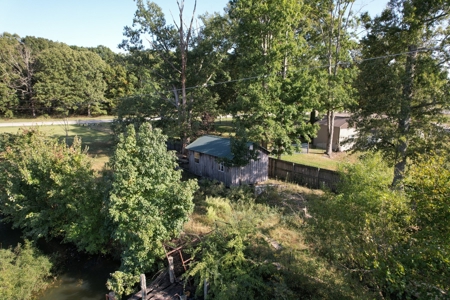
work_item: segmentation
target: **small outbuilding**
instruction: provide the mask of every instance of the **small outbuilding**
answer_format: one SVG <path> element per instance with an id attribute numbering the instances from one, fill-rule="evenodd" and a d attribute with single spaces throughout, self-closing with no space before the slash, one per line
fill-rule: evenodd
<path id="1" fill-rule="evenodd" d="M 346 141 L 355 137 L 357 133 L 355 128 L 350 127 L 348 122 L 350 117 L 349 115 L 341 114 L 343 115 L 337 114 L 334 121 L 334 131 L 332 141 L 332 151 L 347 151 L 353 146 L 352 143 Z M 326 149 L 327 141 L 327 117 L 318 122 L 320 127 L 316 138 L 313 139 L 313 146 L 314 146 L 320 149 Z"/>
<path id="2" fill-rule="evenodd" d="M 262 147 L 258 147 L 257 151 L 258 155 L 256 160 L 250 160 L 248 164 L 244 166 L 236 166 L 228 167 L 220 160 L 224 158 L 233 159 L 233 154 L 231 151 L 231 139 L 210 135 L 206 135 L 199 138 L 185 148 L 188 150 L 189 170 L 193 174 L 222 182 L 227 186 L 235 186 L 245 184 L 254 184 L 268 180 L 268 156 L 269 152 Z M 248 142 L 249 150 L 252 150 L 253 144 Z"/>

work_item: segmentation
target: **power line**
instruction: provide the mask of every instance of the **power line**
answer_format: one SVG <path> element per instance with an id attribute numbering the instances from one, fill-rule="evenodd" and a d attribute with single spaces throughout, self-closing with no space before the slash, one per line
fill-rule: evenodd
<path id="1" fill-rule="evenodd" d="M 337 65 L 348 66 L 356 64 L 360 64 L 364 62 L 395 57 L 410 54 L 417 52 L 437 51 L 439 49 L 433 48 L 420 48 L 416 50 L 392 54 L 358 60 L 351 62 L 338 62 Z M 225 81 L 209 84 L 203 84 L 185 88 L 185 90 L 191 90 L 195 89 L 212 87 L 229 83 L 239 82 L 246 81 L 275 76 L 279 76 L 280 72 L 276 72 L 278 73 L 267 74 L 237 79 Z M 318 69 L 329 68 L 331 65 L 321 65 L 323 66 L 308 67 L 300 68 L 292 71 L 290 71 L 294 73 L 306 70 L 313 70 Z M 152 94 L 142 94 L 138 96 L 148 96 L 155 95 L 159 92 Z M 164 91 L 158 93 L 160 94 L 165 92 L 167 93 L 171 93 L 175 91 L 173 90 Z M 182 91 L 182 89 L 176 89 L 176 91 Z M 335 68 L 334 64 L 330 67 Z"/>

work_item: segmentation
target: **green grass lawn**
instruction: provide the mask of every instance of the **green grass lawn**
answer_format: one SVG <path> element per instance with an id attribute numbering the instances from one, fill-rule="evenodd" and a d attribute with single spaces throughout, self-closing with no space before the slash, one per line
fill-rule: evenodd
<path id="1" fill-rule="evenodd" d="M 35 118 L 0 118 L 0 123 L 7 123 L 26 122 L 42 122 L 61 121 L 65 119 L 63 118 L 49 117 L 39 117 Z M 114 116 L 102 116 L 96 117 L 78 116 L 75 116 L 71 117 L 65 118 L 70 121 L 85 120 L 97 120 L 112 119 L 116 117 Z"/>
<path id="2" fill-rule="evenodd" d="M 284 155 L 280 158 L 283 160 L 315 167 L 332 170 L 337 170 L 340 163 L 347 162 L 354 163 L 357 159 L 357 154 L 349 154 L 345 152 L 335 153 L 331 159 L 325 154 L 325 150 L 321 149 L 309 149 L 309 153 L 305 153 L 290 155 Z M 225 137 L 233 136 L 235 133 L 235 129 L 232 122 L 232 118 L 216 118 L 214 123 L 214 127 L 215 131 L 210 133 L 212 134 Z"/>
<path id="3" fill-rule="evenodd" d="M 69 125 L 67 135 L 68 143 L 71 144 L 75 136 L 81 137 L 83 149 L 86 146 L 88 149 L 87 154 L 93 158 L 93 169 L 101 169 L 108 160 L 112 152 L 112 148 L 113 144 L 112 139 L 112 133 L 109 122 L 93 126 Z M 63 140 L 66 136 L 65 126 L 61 125 L 54 125 L 52 126 L 36 126 L 40 131 L 44 132 L 47 136 Z M 16 133 L 23 128 L 27 127 L 0 127 L 0 133 Z"/>
<path id="4" fill-rule="evenodd" d="M 334 153 L 332 159 L 325 155 L 325 150 L 321 149 L 309 149 L 309 153 L 303 153 L 291 155 L 284 155 L 280 158 L 283 160 L 296 163 L 315 167 L 323 169 L 337 170 L 340 163 L 347 162 L 355 162 L 357 158 L 357 154 L 350 154 L 346 152 L 342 152 Z"/>
<path id="5" fill-rule="evenodd" d="M 232 118 L 227 118 L 229 119 L 216 119 L 214 123 L 214 132 L 212 132 L 212 134 L 220 136 L 227 137 L 231 136 L 235 134 L 235 129 L 232 123 Z"/>

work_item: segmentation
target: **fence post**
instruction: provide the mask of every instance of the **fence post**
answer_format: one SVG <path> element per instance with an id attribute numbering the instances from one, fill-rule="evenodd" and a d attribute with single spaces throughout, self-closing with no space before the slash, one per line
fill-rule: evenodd
<path id="1" fill-rule="evenodd" d="M 140 277 L 141 291 L 142 299 L 145 300 L 147 297 L 147 292 L 146 279 L 145 274 L 141 274 Z"/>
<path id="2" fill-rule="evenodd" d="M 168 257 L 169 267 L 169 272 L 170 282 L 173 283 L 174 283 L 175 279 L 174 268 L 173 261 L 173 257 L 171 256 Z"/>
<path id="3" fill-rule="evenodd" d="M 208 287 L 208 283 L 206 279 L 204 281 L 204 300 L 208 299 L 207 298 Z"/>
<path id="4" fill-rule="evenodd" d="M 320 168 L 318 168 L 317 173 L 317 189 L 320 189 Z"/>

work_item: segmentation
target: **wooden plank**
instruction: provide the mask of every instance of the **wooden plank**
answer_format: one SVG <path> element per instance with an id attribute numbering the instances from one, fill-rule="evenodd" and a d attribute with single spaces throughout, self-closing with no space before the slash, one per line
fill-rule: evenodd
<path id="1" fill-rule="evenodd" d="M 147 290 L 146 279 L 145 274 L 141 274 L 140 276 L 140 280 L 141 290 L 142 299 L 146 299 L 147 294 Z"/>
<path id="2" fill-rule="evenodd" d="M 174 257 L 170 256 L 168 258 L 169 267 L 168 265 L 168 269 L 170 281 L 172 283 L 176 282 L 175 281 L 175 276 L 174 269 L 173 258 Z"/>

